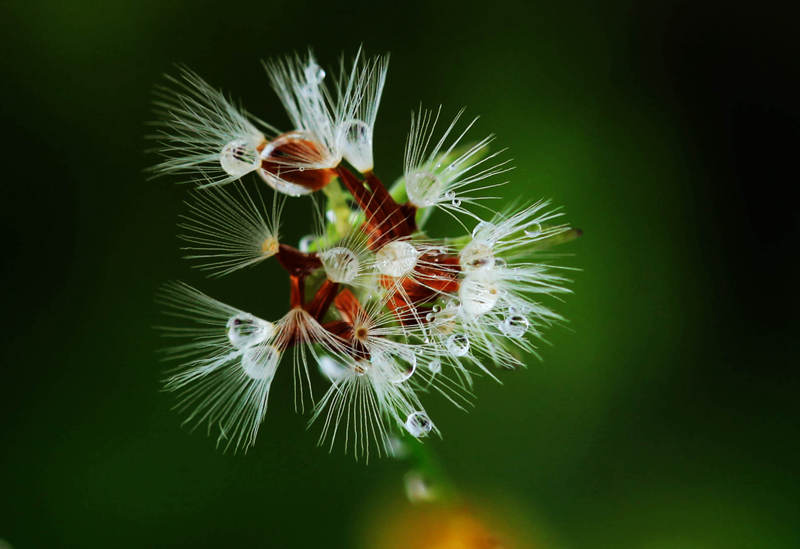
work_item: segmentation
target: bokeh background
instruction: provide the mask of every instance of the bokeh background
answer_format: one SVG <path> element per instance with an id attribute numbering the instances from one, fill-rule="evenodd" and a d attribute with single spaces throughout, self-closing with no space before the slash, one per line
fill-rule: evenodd
<path id="1" fill-rule="evenodd" d="M 13 547 L 374 547 L 370 533 L 385 501 L 402 507 L 403 465 L 386 459 L 365 464 L 315 446 L 317 432 L 291 410 L 291 375 L 278 374 L 258 444 L 245 455 L 222 454 L 202 432 L 187 433 L 159 384 L 156 290 L 163 281 L 180 278 L 229 303 L 272 318 L 285 311 L 284 274 L 273 264 L 211 282 L 180 259 L 175 223 L 188 188 L 167 180 L 148 181 L 142 171 L 154 160 L 144 152 L 152 86 L 183 62 L 280 127 L 288 124 L 260 66 L 260 59 L 311 46 L 324 64 L 364 43 L 370 52 L 392 51 L 390 72 L 377 126 L 376 164 L 387 180 L 399 174 L 409 113 L 420 102 L 481 115 L 477 132 L 495 132 L 517 165 L 506 195 L 552 198 L 586 234 L 568 247 L 574 294 L 557 307 L 572 322 L 551 331 L 540 362 L 532 359 L 527 370 L 503 374 L 503 386 L 482 380 L 476 408 L 467 415 L 434 398 L 430 410 L 446 437 L 429 444 L 471 505 L 501 515 L 525 516 L 541 547 L 592 548 L 799 547 L 800 543 L 796 258 L 798 250 L 797 171 L 800 78 L 796 19 L 778 4 L 635 2 L 338 2 L 72 2 L 3 2 L 0 6 L 0 109 L 4 138 L 2 205 L 4 316 L 0 405 L 0 537 Z M 285 232 L 299 238 L 311 228 L 307 201 L 290 203 Z"/>

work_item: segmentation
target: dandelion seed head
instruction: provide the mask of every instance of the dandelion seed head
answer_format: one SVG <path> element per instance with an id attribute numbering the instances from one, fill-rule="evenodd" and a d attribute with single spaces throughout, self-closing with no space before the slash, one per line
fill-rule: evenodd
<path id="1" fill-rule="evenodd" d="M 266 413 L 272 381 L 284 372 L 293 378 L 295 410 L 304 411 L 308 402 L 314 407 L 309 423 L 319 424 L 319 444 L 333 448 L 336 443 L 358 459 L 397 454 L 397 437 L 407 434 L 420 439 L 440 432 L 424 408 L 422 398 L 435 392 L 463 410 L 472 404 L 477 375 L 497 379 L 498 368 L 515 369 L 525 365 L 521 351 L 534 354 L 545 329 L 564 320 L 543 299 L 568 292 L 563 272 L 543 250 L 578 234 L 557 220 L 562 214 L 543 201 L 495 212 L 488 205 L 498 176 L 511 169 L 501 150 L 490 151 L 495 136 L 471 138 L 477 118 L 465 119 L 463 108 L 447 123 L 438 125 L 442 108 L 412 112 L 401 177 L 393 188 L 385 187 L 374 168 L 376 119 L 386 77 L 389 56 L 367 56 L 360 48 L 353 58 L 326 72 L 311 52 L 274 59 L 264 64 L 273 88 L 289 116 L 286 132 L 260 121 L 192 72 L 184 69 L 159 92 L 156 141 L 163 160 L 153 169 L 156 174 L 173 173 L 196 184 L 179 223 L 186 257 L 211 276 L 233 275 L 242 268 L 266 268 L 270 257 L 287 272 L 289 311 L 270 322 L 214 299 L 180 282 L 167 285 L 159 296 L 172 322 L 162 330 L 176 342 L 164 354 L 178 363 L 165 381 L 165 389 L 175 392 L 186 423 L 218 432 L 218 445 L 240 451 L 253 445 Z M 308 197 L 313 204 L 313 231 L 292 248 L 281 232 L 281 215 L 287 197 Z M 424 224 L 436 212 L 449 214 L 455 231 L 442 238 L 427 236 Z M 319 393 L 318 377 L 328 385 Z M 270 287 L 269 300 L 280 290 Z"/>

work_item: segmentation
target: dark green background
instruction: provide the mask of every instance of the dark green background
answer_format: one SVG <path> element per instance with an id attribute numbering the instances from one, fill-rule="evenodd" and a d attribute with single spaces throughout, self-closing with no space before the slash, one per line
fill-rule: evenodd
<path id="1" fill-rule="evenodd" d="M 479 132 L 494 132 L 516 161 L 507 196 L 552 197 L 585 232 L 565 263 L 584 269 L 574 275 L 574 294 L 557 306 L 572 322 L 550 332 L 542 362 L 503 376 L 504 386 L 480 381 L 477 406 L 468 416 L 435 399 L 430 408 L 445 438 L 430 443 L 462 490 L 480 505 L 492 508 L 495 493 L 515 501 L 550 533 L 554 547 L 593 548 L 800 547 L 796 330 L 797 156 L 800 115 L 795 17 L 776 6 L 680 3 L 521 3 L 225 2 L 16 2 L 0 7 L 4 151 L 2 217 L 4 313 L 0 443 L 0 537 L 16 547 L 354 547 L 378 494 L 400 494 L 402 465 L 384 460 L 365 465 L 315 447 L 316 434 L 291 409 L 291 377 L 283 370 L 273 386 L 269 414 L 256 447 L 245 456 L 223 455 L 205 435 L 182 430 L 168 394 L 160 393 L 154 291 L 165 280 L 182 279 L 234 305 L 274 318 L 286 309 L 285 275 L 272 263 L 216 282 L 206 280 L 179 258 L 175 224 L 187 189 L 168 180 L 147 181 L 141 170 L 154 161 L 144 153 L 151 87 L 179 61 L 243 100 L 252 112 L 285 128 L 288 123 L 267 83 L 259 60 L 312 45 L 324 64 L 364 43 L 370 51 L 392 51 L 389 77 L 377 125 L 376 166 L 388 180 L 399 173 L 410 110 L 420 102 L 481 114 Z M 312 226 L 307 202 L 295 201 L 288 208 L 285 232 L 298 238 Z"/>

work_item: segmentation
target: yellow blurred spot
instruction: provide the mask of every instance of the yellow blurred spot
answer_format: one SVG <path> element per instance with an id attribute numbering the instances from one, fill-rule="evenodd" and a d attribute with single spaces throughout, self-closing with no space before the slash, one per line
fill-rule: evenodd
<path id="1" fill-rule="evenodd" d="M 469 509 L 462 507 L 442 507 L 425 505 L 411 509 L 398 515 L 381 529 L 376 549 L 530 549 L 531 545 L 514 539 L 509 533 L 497 531 L 473 514 Z"/>
<path id="2" fill-rule="evenodd" d="M 279 247 L 279 243 L 277 238 L 270 236 L 263 241 L 261 245 L 261 250 L 263 255 L 271 256 L 277 254 Z"/>

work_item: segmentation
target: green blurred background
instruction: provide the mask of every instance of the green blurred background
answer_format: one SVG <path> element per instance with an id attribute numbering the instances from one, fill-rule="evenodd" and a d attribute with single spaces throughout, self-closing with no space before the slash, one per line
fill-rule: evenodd
<path id="1" fill-rule="evenodd" d="M 391 51 L 392 61 L 376 132 L 377 169 L 388 180 L 399 174 L 410 110 L 420 102 L 481 115 L 477 133 L 495 132 L 517 165 L 506 196 L 551 197 L 586 234 L 571 246 L 575 293 L 556 307 L 572 322 L 550 332 L 542 361 L 503 376 L 504 386 L 481 380 L 476 408 L 467 415 L 435 397 L 428 402 L 445 439 L 429 442 L 454 480 L 476 505 L 495 510 L 505 498 L 546 532 L 546 547 L 591 548 L 799 547 L 800 543 L 796 298 L 798 225 L 796 160 L 800 121 L 796 18 L 767 2 L 739 10 L 728 4 L 596 2 L 536 3 L 217 2 L 9 2 L 0 5 L 3 84 L 0 97 L 5 143 L 2 211 L 4 314 L 0 443 L 0 537 L 15 547 L 370 547 L 363 532 L 383 494 L 401 496 L 403 465 L 385 459 L 365 465 L 315 446 L 317 433 L 291 407 L 291 375 L 278 374 L 258 443 L 246 456 L 221 454 L 211 438 L 182 429 L 169 395 L 160 392 L 159 336 L 150 328 L 159 320 L 152 294 L 164 280 L 182 279 L 233 305 L 273 318 L 286 310 L 285 277 L 274 263 L 212 282 L 180 260 L 175 224 L 188 188 L 166 180 L 148 181 L 141 171 L 155 160 L 143 152 L 152 86 L 184 62 L 280 128 L 288 125 L 259 61 L 311 45 L 324 65 L 364 43 L 370 52 Z M 289 204 L 285 232 L 298 238 L 310 229 L 308 201 Z"/>

